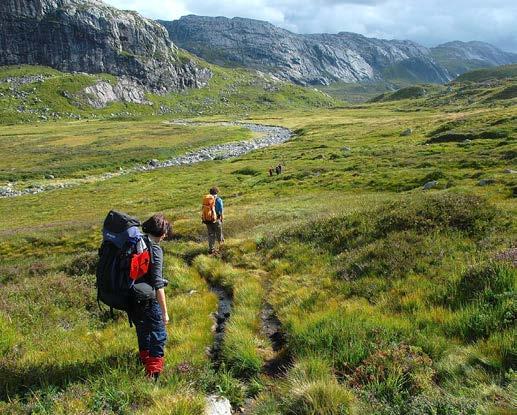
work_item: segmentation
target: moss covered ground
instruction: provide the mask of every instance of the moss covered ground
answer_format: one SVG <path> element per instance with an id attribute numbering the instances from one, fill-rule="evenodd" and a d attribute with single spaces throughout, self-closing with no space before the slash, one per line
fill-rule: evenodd
<path id="1" fill-rule="evenodd" d="M 192 113 L 202 120 L 240 119 L 292 128 L 295 134 L 293 141 L 233 159 L 131 174 L 96 183 L 0 201 L 0 282 L 3 294 L 0 303 L 0 412 L 51 414 L 201 414 L 206 394 L 222 394 L 251 414 L 513 414 L 517 407 L 517 300 L 516 296 L 517 192 L 517 111 L 514 99 L 492 98 L 512 82 L 504 79 L 504 85 L 457 84 L 437 94 L 352 106 L 310 107 L 287 91 L 276 109 L 255 105 L 256 100 L 234 100 L 231 115 L 219 108 L 214 115 Z M 71 176 L 107 170 L 132 161 L 145 148 L 143 161 L 185 151 L 186 147 L 237 139 L 249 133 L 230 127 L 164 127 L 163 120 L 187 115 L 187 111 L 158 116 L 142 114 L 130 120 L 95 119 L 6 126 L 2 131 L 2 148 L 10 153 L 0 161 L 3 178 L 30 181 L 48 173 Z M 146 382 L 137 361 L 136 338 L 122 314 L 114 321 L 95 303 L 94 268 L 102 220 L 112 207 L 143 218 L 161 210 L 174 221 L 175 239 L 164 244 L 171 319 L 164 374 L 157 385 Z M 199 213 L 201 197 L 213 183 L 219 186 L 226 205 L 226 243 L 219 258 L 207 257 Z M 217 368 L 206 351 L 213 343 L 212 316 L 218 300 L 208 287 L 217 282 L 233 295 L 234 304 Z M 260 312 L 267 302 L 280 321 L 285 342 L 278 352 L 261 330 Z M 273 377 L 265 368 L 270 360 L 284 356 L 282 370 Z M 286 168 L 281 175 L 269 177 L 267 169 L 281 162 Z M 436 180 L 434 188 L 425 192 L 422 185 Z M 47 159 L 69 154 L 54 165 Z M 48 151 L 31 153 L 39 145 Z"/>

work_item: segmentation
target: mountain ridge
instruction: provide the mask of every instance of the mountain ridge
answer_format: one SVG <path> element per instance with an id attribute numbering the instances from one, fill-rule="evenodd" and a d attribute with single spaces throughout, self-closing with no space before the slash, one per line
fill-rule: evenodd
<path id="1" fill-rule="evenodd" d="M 336 82 L 372 82 L 398 80 L 417 82 L 446 83 L 461 73 L 477 68 L 517 62 L 517 54 L 502 51 L 489 44 L 474 41 L 466 44 L 472 49 L 476 49 L 481 57 L 475 63 L 455 52 L 458 41 L 449 42 L 430 49 L 411 40 L 405 40 L 369 38 L 363 35 L 349 32 L 297 34 L 264 21 L 239 17 L 230 18 L 189 15 L 173 21 L 157 20 L 168 30 L 171 40 L 181 47 L 212 63 L 227 66 L 239 66 L 267 71 L 283 79 L 304 85 L 326 85 Z"/>

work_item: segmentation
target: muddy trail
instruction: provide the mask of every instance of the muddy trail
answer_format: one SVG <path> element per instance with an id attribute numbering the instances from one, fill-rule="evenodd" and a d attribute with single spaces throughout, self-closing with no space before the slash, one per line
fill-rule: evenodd
<path id="1" fill-rule="evenodd" d="M 209 284 L 210 291 L 216 295 L 218 300 L 218 306 L 217 310 L 214 314 L 214 342 L 210 349 L 210 356 L 213 366 L 217 370 L 221 367 L 221 353 L 224 340 L 226 325 L 231 316 L 233 302 L 233 298 L 226 290 L 219 286 Z"/>
<path id="2" fill-rule="evenodd" d="M 274 378 L 282 377 L 292 362 L 292 359 L 286 348 L 286 337 L 282 329 L 282 323 L 278 318 L 272 307 L 269 303 L 265 303 L 260 313 L 262 333 L 270 340 L 274 354 L 273 356 L 265 361 L 263 368 L 263 373 L 268 376 Z"/>
<path id="3" fill-rule="evenodd" d="M 239 122 L 195 122 L 179 120 L 167 122 L 168 125 L 183 125 L 195 127 L 202 126 L 244 127 L 259 136 L 247 141 L 233 142 L 205 147 L 171 159 L 162 161 L 153 160 L 145 164 L 138 165 L 128 168 L 78 179 L 49 179 L 39 184 L 35 184 L 25 188 L 20 188 L 14 183 L 10 183 L 0 188 L 0 198 L 7 198 L 40 193 L 60 189 L 74 187 L 85 184 L 98 182 L 129 174 L 151 171 L 156 169 L 179 166 L 214 160 L 223 160 L 238 157 L 256 150 L 283 143 L 293 139 L 293 132 L 285 127 Z"/>

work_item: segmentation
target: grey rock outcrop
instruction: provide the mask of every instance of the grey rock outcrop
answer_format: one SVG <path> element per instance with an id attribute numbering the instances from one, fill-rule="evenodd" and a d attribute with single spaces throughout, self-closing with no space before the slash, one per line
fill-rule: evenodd
<path id="1" fill-rule="evenodd" d="M 116 102 L 123 102 L 141 104 L 151 104 L 145 97 L 146 90 L 142 85 L 127 77 L 120 77 L 114 86 L 109 81 L 100 81 L 93 85 L 87 87 L 83 90 L 84 94 L 84 101 L 89 105 L 97 109 L 106 107 L 109 103 Z"/>
<path id="2" fill-rule="evenodd" d="M 160 21 L 168 30 L 170 38 L 179 46 L 218 65 L 248 67 L 272 73 L 281 78 L 301 84 L 325 85 L 337 81 L 351 82 L 374 81 L 396 78 L 404 78 L 416 81 L 435 82 L 445 82 L 451 79 L 448 72 L 440 65 L 435 62 L 428 49 L 411 41 L 402 41 L 375 39 L 352 33 L 302 35 L 293 33 L 266 22 L 244 18 L 206 17 L 190 15 L 171 22 Z"/>
<path id="3" fill-rule="evenodd" d="M 154 21 L 142 17 L 135 12 L 117 10 L 98 0 L 3 0 L 0 4 L 0 65 L 35 64 L 48 66 L 67 72 L 107 73 L 119 76 L 131 77 L 155 92 L 162 92 L 190 87 L 202 87 L 211 75 L 209 70 L 198 67 L 193 61 L 180 58 L 177 49 L 170 40 L 165 29 Z"/>

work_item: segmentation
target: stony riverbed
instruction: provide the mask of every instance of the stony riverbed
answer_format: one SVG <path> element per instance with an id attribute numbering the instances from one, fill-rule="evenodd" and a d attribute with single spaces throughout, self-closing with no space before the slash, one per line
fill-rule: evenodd
<path id="1" fill-rule="evenodd" d="M 204 148 L 164 161 L 152 160 L 144 164 L 125 169 L 121 169 L 115 172 L 109 172 L 96 176 L 92 176 L 82 179 L 74 179 L 57 181 L 49 180 L 49 183 L 34 185 L 21 189 L 12 183 L 0 188 L 0 198 L 15 197 L 32 194 L 36 194 L 57 189 L 73 187 L 83 184 L 101 181 L 128 174 L 153 170 L 161 168 L 188 165 L 205 161 L 216 160 L 222 160 L 241 156 L 255 150 L 286 142 L 293 137 L 291 130 L 283 127 L 249 123 L 235 122 L 202 123 L 179 120 L 167 122 L 172 125 L 203 126 L 217 125 L 227 127 L 236 126 L 246 128 L 255 133 L 259 134 L 259 137 L 249 140 L 216 145 Z"/>

